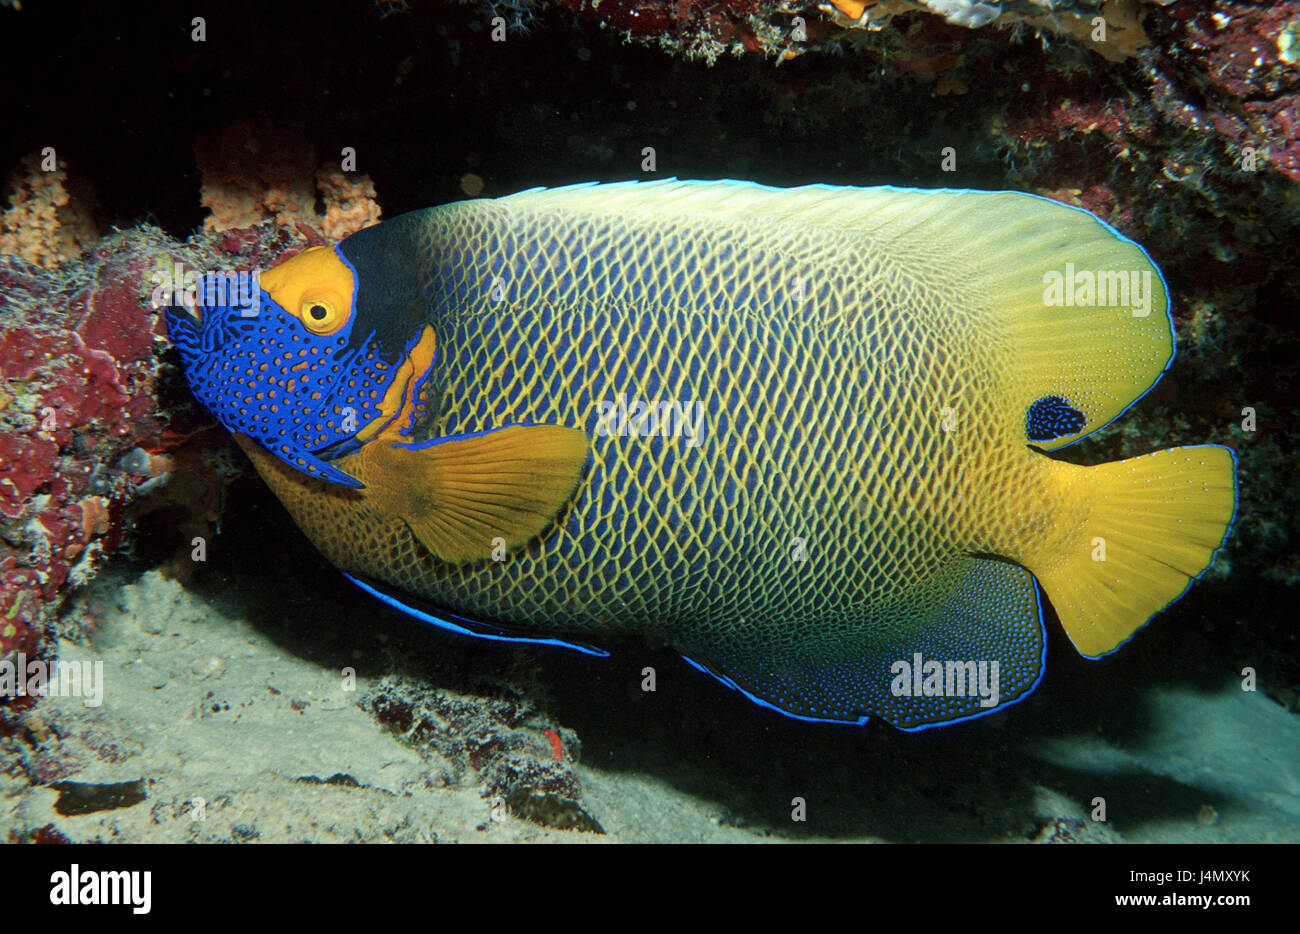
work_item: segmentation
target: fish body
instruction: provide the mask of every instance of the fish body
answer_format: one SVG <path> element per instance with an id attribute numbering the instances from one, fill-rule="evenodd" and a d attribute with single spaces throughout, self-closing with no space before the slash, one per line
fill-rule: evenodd
<path id="1" fill-rule="evenodd" d="M 1111 421 L 1153 385 L 1174 356 L 1165 282 L 1144 251 L 1087 213 L 1025 194 L 816 187 L 778 191 L 744 183 L 668 182 L 542 190 L 412 212 L 264 273 L 259 309 L 237 321 L 228 307 L 168 315 L 195 392 L 233 432 L 305 532 L 330 561 L 373 593 L 427 619 L 480 635 L 586 645 L 615 630 L 659 640 L 754 700 L 796 717 L 853 723 L 875 715 L 910 730 L 986 714 L 1028 696 L 1043 673 L 1045 639 L 1036 577 L 1083 655 L 1108 654 L 1172 600 L 1212 561 L 1236 510 L 1232 452 L 1213 446 L 1186 447 L 1100 467 L 1079 467 L 1046 456 Z"/>

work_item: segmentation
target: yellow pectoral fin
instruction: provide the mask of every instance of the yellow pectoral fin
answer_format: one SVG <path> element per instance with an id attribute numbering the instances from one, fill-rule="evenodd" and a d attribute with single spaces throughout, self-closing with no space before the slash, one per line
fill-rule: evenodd
<path id="1" fill-rule="evenodd" d="M 366 482 L 366 503 L 382 513 L 404 520 L 423 545 L 440 560 L 458 564 L 489 558 L 503 539 L 506 549 L 518 547 L 544 531 L 572 496 L 580 481 L 588 453 L 588 439 L 583 431 L 548 425 L 509 427 L 477 436 L 441 442 L 424 448 L 404 447 L 379 439 L 341 461 Z"/>

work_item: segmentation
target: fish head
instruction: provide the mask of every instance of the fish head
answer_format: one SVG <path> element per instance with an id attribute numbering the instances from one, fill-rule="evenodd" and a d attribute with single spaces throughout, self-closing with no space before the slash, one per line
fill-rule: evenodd
<path id="1" fill-rule="evenodd" d="M 251 437 L 287 464 L 312 477 L 355 488 L 363 485 L 328 462 L 354 451 L 383 432 L 411 426 L 420 383 L 433 363 L 433 331 L 411 320 L 411 310 L 397 316 L 383 303 L 368 309 L 361 277 L 340 246 L 315 246 L 260 274 L 241 302 L 205 285 L 193 307 L 173 306 L 165 311 L 169 334 L 178 349 L 191 390 L 230 432 Z"/>

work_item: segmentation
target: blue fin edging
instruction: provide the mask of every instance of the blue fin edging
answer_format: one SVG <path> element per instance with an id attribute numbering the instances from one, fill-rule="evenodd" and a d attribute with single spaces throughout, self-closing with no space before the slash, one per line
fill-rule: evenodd
<path id="1" fill-rule="evenodd" d="M 346 579 L 368 594 L 408 615 L 441 629 L 472 638 L 509 643 L 550 645 L 572 650 L 596 657 L 608 657 L 610 653 L 598 648 L 551 637 L 529 637 L 486 632 L 469 628 L 401 601 L 377 587 L 345 572 L 341 572 Z M 861 726 L 870 721 L 871 716 L 863 716 L 853 721 L 825 718 L 791 713 L 761 698 L 737 684 L 732 678 L 715 672 L 683 653 L 679 653 L 687 664 L 740 694 L 757 706 L 771 710 L 789 719 L 840 726 Z M 916 732 L 953 725 L 993 714 L 1023 701 L 1036 691 L 1044 676 L 1046 661 L 1046 635 L 1044 631 L 1037 676 L 1033 684 L 1020 696 L 996 707 L 960 718 L 913 727 L 889 726 L 904 732 Z M 1036 606 L 1040 630 L 1044 627 L 1042 615 L 1042 600 L 1039 586 L 1035 583 Z M 473 625 L 486 625 L 442 610 L 446 615 Z"/>
<path id="2" fill-rule="evenodd" d="M 1042 649 L 1040 655 L 1037 675 L 1032 685 L 1019 696 L 988 710 L 984 710 L 962 717 L 911 727 L 899 726 L 885 720 L 893 729 L 911 733 L 949 726 L 991 715 L 1025 700 L 1037 690 L 1045 674 L 1046 666 L 1047 643 L 1045 625 L 1043 619 L 1041 586 L 1034 580 L 1034 589 Z M 788 719 L 839 726 L 863 726 L 873 718 L 868 714 L 854 720 L 846 720 L 811 716 L 791 713 L 757 696 L 739 685 L 731 678 L 713 671 L 706 666 L 683 654 L 679 653 L 690 666 L 713 678 L 728 688 L 737 692 L 758 706 L 772 710 Z"/>
<path id="3" fill-rule="evenodd" d="M 379 588 L 345 572 L 341 572 L 346 579 L 370 595 L 408 615 L 439 628 L 465 636 L 490 641 L 558 646 L 596 657 L 608 657 L 610 653 L 595 647 L 550 637 L 531 637 L 474 629 L 406 603 Z M 486 624 L 445 611 L 440 611 L 448 616 L 474 626 L 489 628 Z"/>

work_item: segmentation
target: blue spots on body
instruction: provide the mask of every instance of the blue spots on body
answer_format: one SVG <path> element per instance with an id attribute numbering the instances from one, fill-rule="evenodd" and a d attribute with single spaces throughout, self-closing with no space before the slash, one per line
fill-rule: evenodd
<path id="1" fill-rule="evenodd" d="M 1081 430 L 1087 421 L 1086 416 L 1061 396 L 1052 395 L 1040 398 L 1031 405 L 1027 413 L 1026 426 L 1026 433 L 1029 440 L 1045 442 L 1076 433 Z"/>

